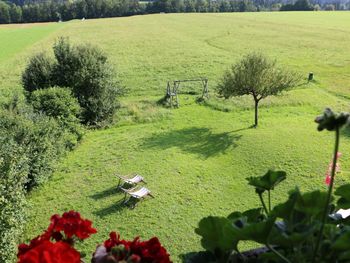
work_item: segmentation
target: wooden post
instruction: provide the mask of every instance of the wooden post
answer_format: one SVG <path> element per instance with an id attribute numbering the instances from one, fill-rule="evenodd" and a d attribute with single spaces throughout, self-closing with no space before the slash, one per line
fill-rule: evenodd
<path id="1" fill-rule="evenodd" d="M 314 77 L 314 73 L 312 72 L 310 72 L 308 78 L 308 82 L 312 81 Z"/>

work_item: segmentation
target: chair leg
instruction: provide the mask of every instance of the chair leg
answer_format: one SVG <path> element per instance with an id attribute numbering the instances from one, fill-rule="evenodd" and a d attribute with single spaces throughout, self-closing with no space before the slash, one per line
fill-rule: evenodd
<path id="1" fill-rule="evenodd" d="M 117 189 L 119 189 L 121 185 L 121 179 L 119 177 L 119 183 L 118 181 Z"/>

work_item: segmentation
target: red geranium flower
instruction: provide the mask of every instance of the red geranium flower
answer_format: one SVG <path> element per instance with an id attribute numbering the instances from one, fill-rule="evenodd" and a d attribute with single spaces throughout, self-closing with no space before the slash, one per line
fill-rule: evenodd
<path id="1" fill-rule="evenodd" d="M 53 240 L 57 241 L 62 241 L 66 243 L 71 246 L 75 243 L 73 237 L 76 237 L 82 240 L 88 238 L 92 234 L 97 232 L 96 229 L 92 228 L 92 222 L 86 219 L 82 219 L 79 213 L 74 211 L 70 211 L 63 214 L 62 217 L 56 214 L 51 217 L 51 222 L 48 228 L 42 235 L 38 236 L 30 241 L 29 245 L 25 244 L 20 244 L 18 247 L 18 257 L 19 257 L 35 249 L 40 246 L 47 241 Z M 63 231 L 64 235 L 60 232 Z"/>
<path id="2" fill-rule="evenodd" d="M 115 232 L 110 232 L 110 238 L 104 242 L 104 244 L 107 253 L 112 253 L 117 260 L 123 260 L 132 262 L 155 263 L 170 263 L 170 256 L 167 252 L 165 248 L 162 246 L 157 237 L 154 237 L 147 241 L 140 241 L 138 237 L 131 241 L 121 240 L 120 235 Z M 120 251 L 121 247 L 123 247 L 123 251 Z"/>
<path id="3" fill-rule="evenodd" d="M 18 252 L 17 256 L 19 257 L 19 256 L 24 254 L 28 251 L 32 249 L 37 246 L 41 245 L 44 241 L 49 241 L 51 236 L 50 237 L 50 233 L 46 232 L 43 234 L 38 236 L 31 240 L 29 245 L 25 244 L 20 244 L 18 247 Z"/>
<path id="4" fill-rule="evenodd" d="M 65 234 L 66 238 L 70 239 L 74 236 L 82 240 L 88 238 L 92 234 L 98 232 L 92 226 L 92 222 L 89 220 L 81 218 L 80 214 L 74 211 L 70 211 L 64 213 L 61 218 L 58 214 L 51 216 L 51 223 L 47 231 L 51 233 L 51 237 L 58 241 L 63 238 L 61 231 Z"/>
<path id="5" fill-rule="evenodd" d="M 45 240 L 38 245 L 32 249 L 23 254 L 19 258 L 18 263 L 80 263 L 80 253 L 78 252 L 68 244 L 64 242 L 59 242 L 53 243 L 47 240 Z"/>

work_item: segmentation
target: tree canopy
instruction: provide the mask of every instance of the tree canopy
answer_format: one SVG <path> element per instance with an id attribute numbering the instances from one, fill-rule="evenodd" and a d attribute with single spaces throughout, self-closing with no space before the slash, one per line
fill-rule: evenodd
<path id="1" fill-rule="evenodd" d="M 253 97 L 255 104 L 255 126 L 258 126 L 258 105 L 261 100 L 269 96 L 278 94 L 285 90 L 289 89 L 298 84 L 301 78 L 299 74 L 296 73 L 278 66 L 275 60 L 271 60 L 260 53 L 250 53 L 242 58 L 241 60 L 232 66 L 230 70 L 226 71 L 221 81 L 218 86 L 218 91 L 220 95 L 227 99 L 233 96 L 251 95 Z"/>

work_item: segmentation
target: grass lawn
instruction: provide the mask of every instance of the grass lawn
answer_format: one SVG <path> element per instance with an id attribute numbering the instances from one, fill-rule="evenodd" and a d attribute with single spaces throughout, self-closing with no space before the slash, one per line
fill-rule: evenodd
<path id="1" fill-rule="evenodd" d="M 205 215 L 227 215 L 233 211 L 254 207 L 258 202 L 253 189 L 247 186 L 245 177 L 264 174 L 268 168 L 285 169 L 289 176 L 273 196 L 274 201 L 285 199 L 288 190 L 298 184 L 302 190 L 325 189 L 324 174 L 331 158 L 333 134 L 325 132 L 317 132 L 313 120 L 327 105 L 339 110 L 349 110 L 350 86 L 349 70 L 350 12 L 279 12 L 275 13 L 194 14 L 152 15 L 110 19 L 74 21 L 60 25 L 27 46 L 19 54 L 7 59 L 5 65 L 17 65 L 15 72 L 8 72 L 0 62 L 0 73 L 3 77 L 0 88 L 10 94 L 12 85 L 18 88 L 19 82 L 18 78 L 28 56 L 35 50 L 48 49 L 59 35 L 69 36 L 73 42 L 91 42 L 105 50 L 117 68 L 122 81 L 129 90 L 128 96 L 122 99 L 122 108 L 117 117 L 119 122 L 111 128 L 88 132 L 79 147 L 64 158 L 50 181 L 30 194 L 30 218 L 24 237 L 24 241 L 38 234 L 48 226 L 49 215 L 74 209 L 93 221 L 98 233 L 78 247 L 90 255 L 98 242 L 106 239 L 110 230 L 120 231 L 122 237 L 129 238 L 139 235 L 145 239 L 157 235 L 170 253 L 174 262 L 181 262 L 180 255 L 200 250 L 200 242 L 194 231 L 199 220 Z M 209 88 L 213 89 L 225 69 L 243 54 L 252 50 L 260 50 L 275 58 L 280 62 L 307 75 L 310 70 L 315 73 L 316 82 L 304 85 L 281 96 L 268 99 L 262 103 L 260 113 L 260 126 L 256 129 L 249 128 L 253 121 L 252 100 L 248 97 L 225 101 L 216 98 L 211 90 L 211 99 L 203 106 L 194 102 L 194 96 L 184 95 L 180 97 L 181 108 L 172 110 L 158 107 L 155 102 L 164 94 L 167 80 L 204 76 L 209 77 Z M 119 205 L 123 195 L 116 191 L 116 173 L 124 174 L 138 172 L 144 176 L 155 198 L 143 202 L 132 210 Z M 337 184 L 350 180 L 350 144 L 347 136 L 343 136 L 341 143 L 342 161 L 342 172 L 337 178 Z"/>

